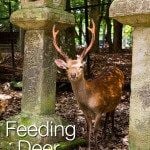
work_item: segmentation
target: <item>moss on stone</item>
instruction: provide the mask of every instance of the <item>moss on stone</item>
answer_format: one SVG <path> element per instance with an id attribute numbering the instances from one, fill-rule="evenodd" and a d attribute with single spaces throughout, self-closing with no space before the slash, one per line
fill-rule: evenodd
<path id="1" fill-rule="evenodd" d="M 36 115 L 31 114 L 22 112 L 21 114 L 10 118 L 8 121 L 17 121 L 18 125 L 23 125 L 27 127 L 31 125 L 36 125 L 36 127 L 37 127 L 46 123 L 46 121 L 53 122 L 53 125 L 64 125 L 62 126 L 68 125 L 65 122 L 63 123 L 61 118 L 59 116 L 55 115 L 48 116 Z M 1 121 L 0 124 L 0 135 L 1 139 L 0 148 L 7 150 L 14 149 L 12 148 L 16 149 L 18 145 L 18 141 L 21 140 L 31 141 L 30 142 L 31 144 L 40 143 L 41 143 L 42 139 L 37 136 L 38 137 L 29 137 L 31 136 L 20 137 L 12 131 L 9 137 L 6 137 L 6 121 Z M 56 137 L 49 137 L 48 139 L 52 144 L 57 143 L 63 140 L 63 138 L 62 136 L 58 137 L 58 136 Z M 46 131 L 42 130 L 40 130 L 44 133 Z M 26 147 L 21 147 L 24 148 Z"/>

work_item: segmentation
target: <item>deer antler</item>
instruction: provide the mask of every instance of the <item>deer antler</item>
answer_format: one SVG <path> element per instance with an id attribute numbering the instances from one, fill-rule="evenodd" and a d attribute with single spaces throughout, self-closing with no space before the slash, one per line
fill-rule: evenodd
<path id="1" fill-rule="evenodd" d="M 82 59 L 83 59 L 92 47 L 95 40 L 95 24 L 92 18 L 91 22 L 92 20 L 92 28 L 87 27 L 89 28 L 88 29 L 92 34 L 91 41 L 88 47 L 84 50 L 83 51 L 80 56 Z"/>
<path id="2" fill-rule="evenodd" d="M 55 26 L 54 24 L 52 32 L 53 34 L 53 43 L 55 48 L 60 55 L 62 55 L 65 60 L 69 59 L 68 58 L 68 56 L 62 51 L 61 46 L 60 48 L 57 44 L 57 40 L 56 39 L 59 32 L 59 30 L 56 30 L 55 32 Z"/>

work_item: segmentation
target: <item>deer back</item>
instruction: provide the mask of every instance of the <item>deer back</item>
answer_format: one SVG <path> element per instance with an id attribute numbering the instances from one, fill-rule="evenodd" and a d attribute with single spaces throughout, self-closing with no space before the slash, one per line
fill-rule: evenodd
<path id="1" fill-rule="evenodd" d="M 115 108 L 118 104 L 120 100 L 123 86 L 124 86 L 124 75 L 121 70 L 115 67 L 109 67 L 103 71 L 97 79 L 87 81 L 86 86 L 86 90 L 88 94 L 88 98 L 87 102 L 90 108 L 95 109 L 94 111 L 110 112 L 111 111 L 115 109 Z"/>

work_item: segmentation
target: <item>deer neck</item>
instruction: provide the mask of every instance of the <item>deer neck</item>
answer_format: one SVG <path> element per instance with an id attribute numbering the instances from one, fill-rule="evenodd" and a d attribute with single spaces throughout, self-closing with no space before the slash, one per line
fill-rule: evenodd
<path id="1" fill-rule="evenodd" d="M 76 81 L 71 81 L 72 88 L 74 93 L 77 100 L 78 101 L 80 102 L 86 99 L 87 94 L 86 87 L 86 80 L 83 78 L 85 77 L 81 78 L 80 80 Z"/>

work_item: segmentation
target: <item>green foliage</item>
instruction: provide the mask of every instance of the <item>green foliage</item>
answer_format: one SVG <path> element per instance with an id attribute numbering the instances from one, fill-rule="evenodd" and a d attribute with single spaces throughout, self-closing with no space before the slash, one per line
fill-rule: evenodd
<path id="1" fill-rule="evenodd" d="M 80 146 L 84 147 L 87 146 L 87 141 L 84 139 L 79 138 L 73 141 L 62 142 L 58 143 L 61 145 L 56 149 L 59 150 L 71 150 L 79 147 Z"/>
<path id="2" fill-rule="evenodd" d="M 81 6 L 85 5 L 84 4 L 84 0 L 70 0 L 71 4 L 72 7 Z"/>
<path id="3" fill-rule="evenodd" d="M 106 22 L 103 18 L 100 25 L 100 38 L 99 36 L 100 40 L 104 40 L 104 37 L 106 33 Z"/>
<path id="4" fill-rule="evenodd" d="M 8 17 L 8 11 L 6 3 L 5 5 L 1 0 L 0 2 L 0 18 L 4 18 Z"/>
<path id="5" fill-rule="evenodd" d="M 128 37 L 130 37 L 133 29 L 131 26 L 127 25 L 125 25 L 123 29 L 123 36 Z"/>
<path id="6" fill-rule="evenodd" d="M 76 45 L 80 45 L 82 42 L 82 36 L 80 32 L 82 31 L 78 29 L 83 29 L 84 21 L 84 10 L 82 9 L 76 9 L 78 10 L 73 10 L 72 13 L 74 14 L 75 18 L 76 28 L 75 26 L 76 34 L 75 41 Z M 74 8 L 84 6 L 84 0 L 70 0 L 70 4 L 71 8 Z"/>
<path id="7" fill-rule="evenodd" d="M 9 21 L 10 13 L 12 12 L 18 9 L 19 8 L 19 4 L 18 0 L 0 0 L 0 31 L 8 31 L 9 29 Z M 11 5 L 11 8 L 9 6 Z M 11 10 L 11 12 L 10 12 L 10 8 Z"/>
<path id="8" fill-rule="evenodd" d="M 132 47 L 132 43 L 133 43 L 132 39 L 132 35 L 133 29 L 132 27 L 128 25 L 124 25 L 123 28 L 123 41 L 126 40 L 127 41 L 126 46 L 127 47 Z"/>
<path id="9" fill-rule="evenodd" d="M 19 82 L 13 81 L 11 83 L 10 81 L 11 88 L 13 88 L 15 90 L 22 90 L 23 85 L 22 81 Z"/>

